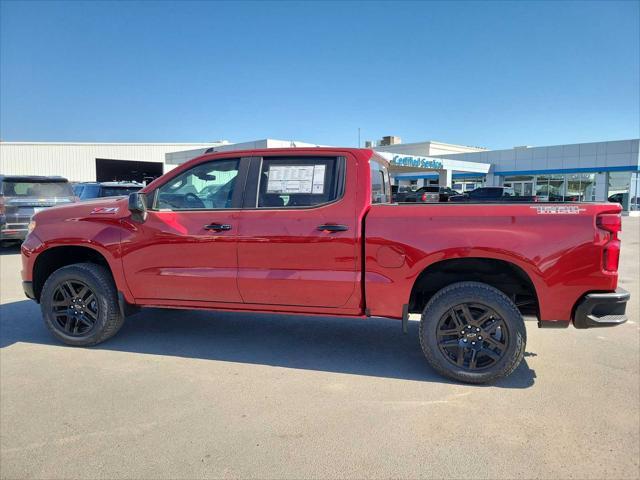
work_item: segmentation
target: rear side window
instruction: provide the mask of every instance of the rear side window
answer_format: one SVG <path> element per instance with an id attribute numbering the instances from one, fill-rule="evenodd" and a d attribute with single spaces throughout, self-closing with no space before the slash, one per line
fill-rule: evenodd
<path id="1" fill-rule="evenodd" d="M 387 203 L 391 201 L 391 194 L 388 173 L 386 166 L 374 160 L 370 160 L 371 192 L 372 190 L 372 204 Z"/>
<path id="2" fill-rule="evenodd" d="M 2 187 L 3 195 L 10 197 L 29 197 L 50 198 L 71 197 L 74 195 L 71 185 L 67 182 L 40 182 L 18 181 L 4 180 Z"/>
<path id="3" fill-rule="evenodd" d="M 82 185 L 80 192 L 75 194 L 82 199 L 90 199 L 95 198 L 99 196 L 100 189 L 99 185 Z"/>
<path id="4" fill-rule="evenodd" d="M 334 157 L 270 157 L 262 160 L 259 176 L 257 206 L 259 208 L 289 208 L 312 207 L 332 202 L 338 199 L 342 194 L 344 179 L 344 160 Z"/>

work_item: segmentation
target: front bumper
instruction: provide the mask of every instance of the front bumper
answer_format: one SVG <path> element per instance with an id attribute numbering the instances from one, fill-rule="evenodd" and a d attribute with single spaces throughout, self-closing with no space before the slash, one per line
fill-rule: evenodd
<path id="1" fill-rule="evenodd" d="M 591 293 L 584 296 L 576 306 L 573 321 L 574 327 L 580 329 L 615 326 L 627 322 L 627 316 L 625 315 L 626 305 L 630 298 L 630 294 L 626 290 L 619 288 L 615 292 L 601 293 Z"/>

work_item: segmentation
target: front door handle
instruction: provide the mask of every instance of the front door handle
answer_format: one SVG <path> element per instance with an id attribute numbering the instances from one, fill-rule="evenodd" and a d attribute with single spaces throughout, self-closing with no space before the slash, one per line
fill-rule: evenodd
<path id="1" fill-rule="evenodd" d="M 227 231 L 232 229 L 231 225 L 227 224 L 212 223 L 204 226 L 204 229 L 208 230 L 219 231 Z"/>
<path id="2" fill-rule="evenodd" d="M 346 231 L 348 230 L 348 226 L 346 225 L 326 224 L 325 224 L 317 226 L 317 230 L 327 232 L 335 232 Z"/>

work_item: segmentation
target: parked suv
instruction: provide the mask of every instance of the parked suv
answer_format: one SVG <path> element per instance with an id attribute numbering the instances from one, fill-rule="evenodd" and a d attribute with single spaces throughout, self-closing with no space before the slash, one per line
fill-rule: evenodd
<path id="1" fill-rule="evenodd" d="M 430 203 L 441 202 L 447 202 L 450 196 L 457 195 L 460 193 L 448 187 L 440 186 L 434 185 L 436 186 L 428 186 L 422 187 L 413 192 L 407 194 L 403 201 L 406 202 Z"/>
<path id="2" fill-rule="evenodd" d="M 81 200 L 86 200 L 103 197 L 126 196 L 139 190 L 145 185 L 135 182 L 85 182 L 76 184 L 73 186 L 73 190 L 76 196 Z"/>
<path id="3" fill-rule="evenodd" d="M 0 240 L 3 244 L 9 241 L 21 241 L 25 238 L 31 217 L 42 209 L 56 205 L 70 203 L 75 201 L 72 189 L 67 179 L 60 177 L 30 176 L 10 176 L 0 175 Z"/>
<path id="4" fill-rule="evenodd" d="M 406 196 L 415 193 L 410 187 L 393 185 L 392 188 L 392 198 L 393 202 L 397 203 L 401 203 L 405 202 Z"/>

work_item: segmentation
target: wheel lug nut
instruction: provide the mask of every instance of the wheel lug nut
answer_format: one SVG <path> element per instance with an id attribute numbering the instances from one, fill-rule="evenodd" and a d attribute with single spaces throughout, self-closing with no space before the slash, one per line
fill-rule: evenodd
<path id="1" fill-rule="evenodd" d="M 473 343 L 472 341 L 472 345 L 475 345 L 476 344 L 475 340 Z"/>
<path id="2" fill-rule="evenodd" d="M 476 332 L 479 332 L 480 330 L 480 328 L 476 328 Z"/>
<path id="3" fill-rule="evenodd" d="M 480 336 L 477 338 L 480 340 L 482 340 L 482 337 Z"/>
<path id="4" fill-rule="evenodd" d="M 462 340 L 464 341 L 462 342 L 467 343 L 467 339 L 466 338 Z"/>

